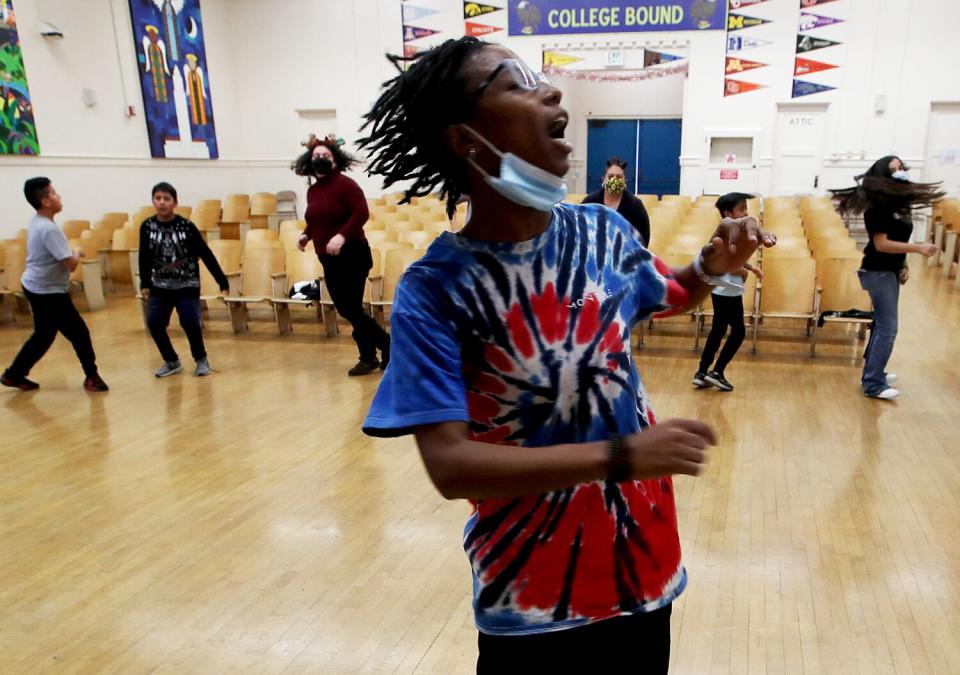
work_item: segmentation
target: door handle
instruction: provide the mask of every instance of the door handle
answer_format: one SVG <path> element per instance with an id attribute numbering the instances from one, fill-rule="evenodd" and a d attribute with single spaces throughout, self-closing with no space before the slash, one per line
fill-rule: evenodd
<path id="1" fill-rule="evenodd" d="M 815 178 L 813 187 L 816 188 L 818 188 L 819 181 L 819 177 L 818 174 Z"/>

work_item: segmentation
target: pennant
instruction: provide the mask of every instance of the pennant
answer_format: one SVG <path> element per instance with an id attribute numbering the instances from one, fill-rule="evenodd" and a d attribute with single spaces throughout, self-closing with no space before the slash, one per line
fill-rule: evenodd
<path id="1" fill-rule="evenodd" d="M 768 64 L 727 56 L 726 61 L 725 74 L 728 75 L 739 73 L 766 66 Z"/>
<path id="2" fill-rule="evenodd" d="M 464 19 L 473 18 L 501 10 L 502 8 L 470 1 L 465 1 L 463 9 Z"/>
<path id="3" fill-rule="evenodd" d="M 543 63 L 544 67 L 548 66 L 561 67 L 584 60 L 583 58 L 552 51 L 545 51 L 543 54 Z"/>
<path id="4" fill-rule="evenodd" d="M 831 69 L 839 67 L 835 65 L 797 57 L 795 60 L 795 69 L 794 76 L 796 77 L 806 75 Z"/>
<path id="5" fill-rule="evenodd" d="M 404 24 L 410 23 L 431 15 L 439 13 L 439 10 L 404 4 L 402 7 L 402 19 Z"/>
<path id="6" fill-rule="evenodd" d="M 646 49 L 644 51 L 644 68 L 647 68 L 656 65 L 673 61 L 681 60 L 685 57 L 665 53 Z"/>
<path id="7" fill-rule="evenodd" d="M 804 12 L 801 12 L 799 20 L 799 32 L 809 31 L 842 22 L 842 20 L 830 17 L 822 16 Z"/>
<path id="8" fill-rule="evenodd" d="M 756 84 L 727 78 L 724 83 L 724 96 L 726 97 L 740 94 L 756 90 L 761 88 L 765 88 L 765 85 Z"/>
<path id="9" fill-rule="evenodd" d="M 465 24 L 465 35 L 472 37 L 481 37 L 497 31 L 502 30 L 502 28 L 466 21 Z"/>
<path id="10" fill-rule="evenodd" d="M 800 8 L 803 9 L 820 5 L 828 3 L 834 0 L 800 0 Z"/>
<path id="11" fill-rule="evenodd" d="M 816 83 L 799 80 L 794 80 L 792 94 L 792 98 L 796 98 L 819 93 L 835 89 L 834 87 Z"/>
<path id="12" fill-rule="evenodd" d="M 403 28 L 403 38 L 404 42 L 408 42 L 431 36 L 438 33 L 440 31 L 430 29 L 406 25 Z"/>
<path id="13" fill-rule="evenodd" d="M 749 28 L 765 24 L 770 22 L 769 20 L 737 14 L 729 13 L 727 27 L 728 32 Z"/>
<path id="14" fill-rule="evenodd" d="M 796 53 L 805 53 L 811 51 L 834 46 L 842 44 L 838 42 L 820 38 L 815 38 L 811 36 L 803 35 L 797 35 L 797 42 Z"/>
<path id="15" fill-rule="evenodd" d="M 728 0 L 728 10 L 733 11 L 739 10 L 743 7 L 759 4 L 768 0 Z"/>
<path id="16" fill-rule="evenodd" d="M 738 51 L 766 46 L 772 44 L 772 41 L 764 40 L 760 40 L 748 37 L 734 36 L 727 35 L 727 52 Z"/>

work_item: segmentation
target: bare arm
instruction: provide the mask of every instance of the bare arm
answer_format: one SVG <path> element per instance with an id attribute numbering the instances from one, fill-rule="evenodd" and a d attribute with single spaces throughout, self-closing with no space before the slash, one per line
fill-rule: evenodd
<path id="1" fill-rule="evenodd" d="M 72 273 L 80 265 L 81 259 L 81 250 L 74 250 L 72 256 L 62 260 L 60 262 L 68 271 Z"/>
<path id="2" fill-rule="evenodd" d="M 879 252 L 889 254 L 896 254 L 919 253 L 927 257 L 934 255 L 937 251 L 936 245 L 929 243 L 909 243 L 893 241 L 889 239 L 887 233 L 879 233 L 872 236 L 873 245 Z"/>
<path id="3" fill-rule="evenodd" d="M 468 498 L 474 500 L 511 497 L 552 491 L 605 478 L 608 474 L 608 441 L 577 444 L 565 444 L 542 447 L 519 447 L 477 442 L 469 439 L 467 423 L 447 422 L 416 428 L 416 440 L 430 478 L 446 499 Z M 639 480 L 677 474 L 697 475 L 705 460 L 705 448 L 716 441 L 713 431 L 702 423 L 690 420 L 669 420 L 644 431 L 625 438 L 624 442 L 631 467 L 631 478 Z"/>

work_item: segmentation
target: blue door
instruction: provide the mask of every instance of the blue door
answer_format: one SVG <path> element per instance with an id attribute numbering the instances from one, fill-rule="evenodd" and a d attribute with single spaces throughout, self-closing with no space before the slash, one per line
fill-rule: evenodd
<path id="1" fill-rule="evenodd" d="M 680 119 L 632 120 L 614 120 L 592 119 L 588 121 L 587 176 L 587 192 L 600 189 L 607 159 L 616 156 L 629 162 L 627 173 L 627 188 L 637 194 L 679 194 L 680 170 L 679 160 L 682 124 Z"/>

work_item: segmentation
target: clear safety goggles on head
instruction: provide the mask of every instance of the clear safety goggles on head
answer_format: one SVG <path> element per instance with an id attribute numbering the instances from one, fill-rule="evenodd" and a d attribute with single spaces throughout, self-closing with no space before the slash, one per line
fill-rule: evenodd
<path id="1" fill-rule="evenodd" d="M 520 60 L 510 58 L 500 62 L 480 87 L 474 92 L 474 96 L 479 97 L 494 82 L 501 72 L 506 71 L 518 86 L 527 91 L 535 91 L 540 85 L 554 86 L 552 80 L 544 73 L 535 71 L 527 64 Z"/>

